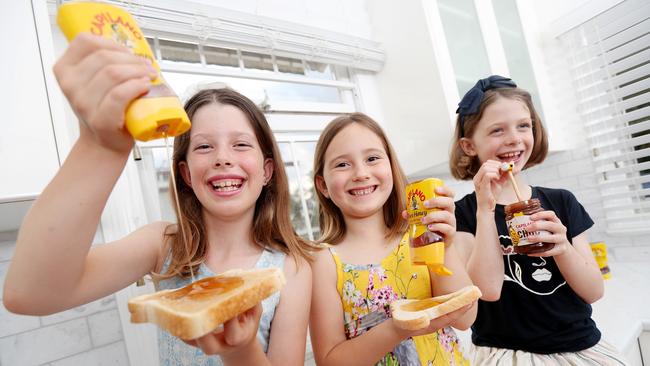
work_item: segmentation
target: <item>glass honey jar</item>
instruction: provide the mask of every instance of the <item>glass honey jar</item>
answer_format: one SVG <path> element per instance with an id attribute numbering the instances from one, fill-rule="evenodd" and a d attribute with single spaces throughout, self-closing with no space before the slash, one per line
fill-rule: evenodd
<path id="1" fill-rule="evenodd" d="M 550 250 L 554 247 L 555 243 L 531 242 L 527 239 L 529 235 L 551 234 L 546 231 L 528 232 L 526 228 L 534 221 L 529 218 L 535 213 L 543 211 L 539 199 L 534 198 L 518 202 L 505 206 L 506 222 L 509 234 L 514 247 L 514 253 L 527 254 L 538 253 Z"/>

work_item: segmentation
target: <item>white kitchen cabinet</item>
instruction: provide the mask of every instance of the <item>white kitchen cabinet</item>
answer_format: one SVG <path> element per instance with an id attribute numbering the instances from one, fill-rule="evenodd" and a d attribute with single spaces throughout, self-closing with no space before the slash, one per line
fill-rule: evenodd
<path id="1" fill-rule="evenodd" d="M 0 135 L 0 171 L 2 175 L 0 186 L 0 202 L 9 202 L 22 201 L 37 196 L 53 176 L 59 166 L 59 161 L 45 76 L 51 65 L 44 66 L 42 61 L 43 57 L 38 38 L 34 13 L 31 1 L 13 1 L 3 3 L 1 27 L 3 36 L 0 43 L 3 53 L 0 63 L 0 72 L 2 83 L 0 98 L 3 112 L 2 131 Z"/>

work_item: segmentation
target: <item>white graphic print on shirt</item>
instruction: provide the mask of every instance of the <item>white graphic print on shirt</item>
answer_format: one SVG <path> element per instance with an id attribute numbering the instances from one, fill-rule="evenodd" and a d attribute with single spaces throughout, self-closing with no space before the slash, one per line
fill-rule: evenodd
<path id="1" fill-rule="evenodd" d="M 499 239 L 503 255 L 506 256 L 506 264 L 504 270 L 504 280 L 516 283 L 524 289 L 534 294 L 542 296 L 551 295 L 561 287 L 566 285 L 566 281 L 560 275 L 554 262 L 551 266 L 544 257 L 531 257 L 524 255 L 520 255 L 514 252 L 510 236 L 504 235 L 499 235 Z M 547 264 L 552 268 L 547 268 Z M 557 270 L 557 275 L 553 275 Z"/>

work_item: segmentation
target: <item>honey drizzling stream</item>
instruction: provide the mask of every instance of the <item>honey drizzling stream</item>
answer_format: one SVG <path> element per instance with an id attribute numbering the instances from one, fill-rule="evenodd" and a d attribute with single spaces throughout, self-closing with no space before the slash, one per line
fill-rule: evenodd
<path id="1" fill-rule="evenodd" d="M 183 241 L 186 250 L 186 254 L 188 259 L 188 264 L 190 271 L 191 277 L 191 281 L 195 283 L 195 278 L 191 264 L 191 254 L 188 247 L 189 239 L 186 234 L 183 223 L 184 218 L 182 213 L 180 207 L 176 182 L 174 170 L 174 163 L 170 153 L 170 146 L 168 136 L 166 132 L 163 132 L 167 156 L 170 168 L 170 177 L 172 184 L 172 188 L 175 200 L 176 209 L 178 213 L 178 224 Z"/>

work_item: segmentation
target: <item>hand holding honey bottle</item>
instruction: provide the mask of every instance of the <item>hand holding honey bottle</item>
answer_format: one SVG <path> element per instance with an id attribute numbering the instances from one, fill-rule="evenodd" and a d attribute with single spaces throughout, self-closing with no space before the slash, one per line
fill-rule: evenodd
<path id="1" fill-rule="evenodd" d="M 127 150 L 133 145 L 133 138 L 143 141 L 169 136 L 176 136 L 188 130 L 190 123 L 180 101 L 164 81 L 146 39 L 129 13 L 117 7 L 105 4 L 77 2 L 61 5 L 58 11 L 57 22 L 64 34 L 72 43 L 54 67 L 54 72 L 63 92 L 71 104 L 81 122 L 81 137 L 89 133 L 103 146 L 120 151 Z"/>
<path id="2" fill-rule="evenodd" d="M 455 224 L 453 192 L 443 184 L 442 180 L 431 178 L 410 183 L 406 190 L 406 200 L 407 208 L 406 213 L 409 223 L 409 231 L 411 259 L 414 264 L 427 265 L 431 271 L 439 275 L 449 276 L 453 273 L 444 266 L 445 247 L 452 242 L 455 231 Z"/>
<path id="3" fill-rule="evenodd" d="M 132 54 L 124 47 L 110 40 L 84 33 L 75 38 L 62 56 L 56 63 L 53 70 L 63 92 L 80 121 L 80 139 L 91 138 L 100 145 L 114 151 L 130 152 L 134 140 L 124 127 L 124 118 L 125 110 L 130 101 L 149 91 L 150 80 L 156 76 L 143 59 Z"/>

